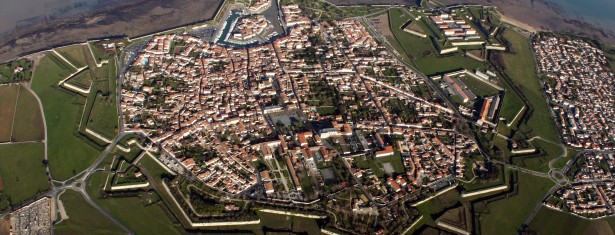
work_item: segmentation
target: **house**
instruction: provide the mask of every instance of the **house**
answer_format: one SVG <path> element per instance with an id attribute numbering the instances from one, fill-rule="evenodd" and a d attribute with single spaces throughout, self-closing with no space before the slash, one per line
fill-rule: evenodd
<path id="1" fill-rule="evenodd" d="M 387 145 L 384 150 L 376 151 L 376 157 L 385 157 L 394 155 L 394 150 L 392 146 L 388 145 Z"/>
<path id="2" fill-rule="evenodd" d="M 270 181 L 266 182 L 265 181 L 264 186 L 266 194 L 270 194 L 274 193 L 274 190 L 273 183 Z"/>

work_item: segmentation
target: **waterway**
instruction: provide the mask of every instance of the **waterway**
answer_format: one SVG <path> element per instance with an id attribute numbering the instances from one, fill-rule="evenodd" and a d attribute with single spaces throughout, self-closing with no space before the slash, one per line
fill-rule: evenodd
<path id="1" fill-rule="evenodd" d="M 215 43 L 222 44 L 233 46 L 241 46 L 233 43 L 227 42 L 227 40 L 230 36 L 231 31 L 234 27 L 242 15 L 239 11 L 231 11 L 231 12 L 224 23 L 224 25 L 221 32 L 218 37 Z"/>
<path id="2" fill-rule="evenodd" d="M 239 11 L 231 11 L 229 15 L 225 21 L 221 32 L 217 36 L 216 43 L 229 46 L 236 47 L 245 47 L 257 45 L 259 44 L 259 42 L 255 42 L 242 45 L 230 42 L 227 40 L 231 35 L 232 31 L 236 24 L 244 15 Z M 274 0 L 271 7 L 270 7 L 261 14 L 270 22 L 273 27 L 273 32 L 275 32 L 275 35 L 284 35 L 284 30 L 281 24 L 279 17 L 279 8 L 276 1 Z"/>

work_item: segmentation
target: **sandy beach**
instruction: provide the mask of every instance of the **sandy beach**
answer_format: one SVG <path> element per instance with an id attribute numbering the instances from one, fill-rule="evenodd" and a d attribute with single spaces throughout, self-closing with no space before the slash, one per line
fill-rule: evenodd
<path id="1" fill-rule="evenodd" d="M 588 23 L 567 15 L 561 7 L 546 0 L 513 0 L 507 1 L 497 0 L 438 0 L 436 1 L 448 6 L 462 4 L 474 4 L 492 6 L 497 7 L 501 13 L 505 16 L 505 20 L 514 25 L 518 25 L 519 27 L 526 28 L 537 31 L 548 31 L 560 33 L 573 34 L 598 40 L 615 46 L 615 33 L 601 28 L 596 27 Z"/>

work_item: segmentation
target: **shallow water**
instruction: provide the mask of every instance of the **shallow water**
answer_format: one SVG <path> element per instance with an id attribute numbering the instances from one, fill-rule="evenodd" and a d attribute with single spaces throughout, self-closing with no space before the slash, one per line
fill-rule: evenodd
<path id="1" fill-rule="evenodd" d="M 562 8 L 567 14 L 571 14 L 569 18 L 582 20 L 595 26 L 601 28 L 615 32 L 615 0 L 547 0 L 548 2 L 556 4 Z"/>
<path id="2" fill-rule="evenodd" d="M 109 4 L 115 4 L 120 1 L 123 3 L 133 1 L 131 0 L 0 0 L 0 34 L 12 31 L 21 27 L 31 26 L 36 24 L 43 23 L 47 20 L 73 16 L 90 12 L 98 8 L 106 6 Z"/>

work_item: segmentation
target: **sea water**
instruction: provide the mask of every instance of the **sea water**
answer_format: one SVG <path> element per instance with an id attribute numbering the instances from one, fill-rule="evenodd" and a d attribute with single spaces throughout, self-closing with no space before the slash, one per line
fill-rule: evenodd
<path id="1" fill-rule="evenodd" d="M 560 6 L 563 11 L 563 14 L 568 14 L 570 19 L 577 19 L 588 23 L 598 28 L 601 28 L 610 31 L 615 32 L 615 0 L 545 0 Z"/>
<path id="2" fill-rule="evenodd" d="M 48 20 L 74 16 L 94 11 L 99 8 L 107 6 L 110 4 L 125 3 L 134 0 L 0 0 L 0 34 L 11 32 L 20 28 L 41 24 Z"/>

